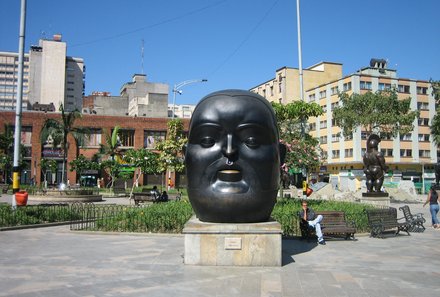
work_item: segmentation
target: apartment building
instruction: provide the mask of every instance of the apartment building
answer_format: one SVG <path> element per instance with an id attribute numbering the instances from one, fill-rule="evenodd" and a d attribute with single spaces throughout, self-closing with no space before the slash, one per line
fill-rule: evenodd
<path id="1" fill-rule="evenodd" d="M 389 170 L 386 176 L 386 182 L 397 182 L 401 180 L 411 180 L 421 187 L 428 185 L 434 180 L 434 165 L 437 161 L 438 151 L 432 140 L 429 125 L 435 114 L 436 107 L 431 84 L 427 81 L 403 78 L 398 78 L 396 70 L 388 69 L 385 60 L 371 59 L 370 66 L 361 69 L 355 73 L 306 89 L 305 102 L 317 102 L 324 110 L 324 115 L 309 120 L 311 135 L 319 139 L 323 153 L 323 165 L 317 173 L 318 178 L 326 176 L 330 179 L 353 178 L 362 179 L 363 173 L 363 156 L 366 150 L 366 141 L 367 133 L 359 129 L 350 137 L 342 137 L 340 128 L 335 126 L 332 116 L 333 109 L 340 104 L 338 92 L 355 93 L 361 94 L 394 88 L 398 91 L 398 98 L 411 98 L 411 110 L 420 110 L 420 117 L 414 121 L 414 130 L 410 133 L 394 139 L 382 139 L 379 147 L 385 157 Z"/>
<path id="2" fill-rule="evenodd" d="M 309 130 L 311 135 L 319 140 L 323 155 L 323 166 L 309 177 L 318 180 L 334 180 L 338 182 L 345 178 L 355 178 L 360 181 L 364 178 L 363 167 L 363 156 L 366 150 L 366 132 L 358 130 L 351 137 L 343 138 L 339 127 L 335 126 L 332 116 L 333 109 L 340 104 L 338 92 L 355 93 L 361 94 L 395 88 L 400 99 L 411 97 L 411 110 L 420 110 L 420 117 L 414 121 L 414 129 L 410 134 L 402 135 L 395 139 L 383 139 L 379 147 L 385 156 L 389 171 L 386 176 L 386 182 L 397 182 L 403 179 L 414 181 L 418 188 L 427 187 L 435 179 L 434 166 L 440 156 L 437 148 L 432 140 L 429 126 L 436 111 L 436 105 L 432 92 L 432 87 L 429 81 L 404 78 L 398 78 L 396 70 L 387 68 L 386 60 L 379 59 L 372 59 L 369 66 L 361 69 L 355 73 L 343 76 L 342 71 L 342 64 L 329 62 L 322 62 L 305 69 L 303 73 L 304 93 L 305 102 L 315 102 L 322 106 L 325 112 L 322 116 L 309 119 Z M 299 99 L 299 70 L 294 68 L 283 67 L 277 70 L 274 78 L 249 90 L 264 96 L 268 100 L 285 104 Z"/>
<path id="3" fill-rule="evenodd" d="M 25 54 L 24 58 L 23 79 L 23 109 L 31 109 L 34 104 L 47 105 L 53 103 L 57 109 L 62 102 L 66 111 L 71 111 L 75 109 L 81 109 L 84 92 L 85 67 L 83 59 L 79 58 L 66 56 L 67 51 L 67 47 L 66 43 L 62 41 L 62 36 L 56 33 L 51 40 L 45 39 L 40 39 L 38 45 L 31 46 L 29 52 Z M 18 53 L 10 52 L 0 52 L 0 109 L 15 109 L 18 78 Z"/>
<path id="4" fill-rule="evenodd" d="M 271 102 L 276 102 L 286 104 L 300 99 L 299 74 L 299 69 L 287 67 L 283 67 L 275 71 L 275 78 L 269 80 L 261 84 L 250 89 L 250 91 L 254 92 L 264 97 Z M 304 90 L 306 90 L 322 84 L 342 78 L 342 64 L 330 62 L 322 62 L 307 68 L 303 69 L 303 80 Z"/>

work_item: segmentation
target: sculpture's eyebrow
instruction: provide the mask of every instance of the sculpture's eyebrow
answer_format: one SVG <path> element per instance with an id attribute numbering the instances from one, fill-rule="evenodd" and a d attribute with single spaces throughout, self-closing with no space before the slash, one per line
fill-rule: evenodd
<path id="1" fill-rule="evenodd" d="M 247 129 L 248 128 L 252 128 L 260 130 L 264 130 L 268 131 L 269 129 L 269 128 L 260 124 L 254 123 L 245 123 L 238 125 L 236 129 L 239 130 Z"/>
<path id="2" fill-rule="evenodd" d="M 222 128 L 222 126 L 216 123 L 208 122 L 206 123 L 202 123 L 195 126 L 194 125 L 194 129 L 211 128 L 215 128 L 221 130 Z"/>

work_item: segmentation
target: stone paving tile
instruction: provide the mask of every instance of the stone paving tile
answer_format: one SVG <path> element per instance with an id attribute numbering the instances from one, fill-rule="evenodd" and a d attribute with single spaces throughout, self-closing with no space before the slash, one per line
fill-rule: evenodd
<path id="1" fill-rule="evenodd" d="M 440 253 L 438 249 L 440 231 L 429 228 L 423 233 L 415 233 L 384 239 L 376 239 L 358 235 L 357 241 L 329 240 L 326 246 L 319 246 L 312 242 L 297 240 L 283 240 L 283 267 L 209 267 L 189 266 L 183 265 L 183 237 L 127 234 L 123 235 L 94 233 L 70 232 L 66 226 L 0 232 L 0 296 L 148 296 L 220 296 L 351 296 L 384 296 L 440 296 Z M 429 210 L 418 205 L 410 204 L 412 212 L 422 212 L 429 219 Z"/>

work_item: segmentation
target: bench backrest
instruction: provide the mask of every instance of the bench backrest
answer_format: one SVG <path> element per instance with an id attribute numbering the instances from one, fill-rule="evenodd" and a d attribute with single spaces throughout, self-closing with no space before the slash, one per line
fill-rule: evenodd
<path id="1" fill-rule="evenodd" d="M 322 215 L 324 220 L 320 223 L 323 225 L 346 225 L 345 214 L 343 211 L 316 211 L 317 216 L 318 215 Z"/>
<path id="2" fill-rule="evenodd" d="M 388 207 L 390 208 L 376 209 L 372 209 L 366 210 L 367 214 L 368 220 L 370 224 L 378 221 L 382 221 L 385 224 L 392 223 L 396 223 L 397 221 L 397 209 L 392 207 Z"/>
<path id="3" fill-rule="evenodd" d="M 401 207 L 398 209 L 402 210 L 403 213 L 406 220 L 409 221 L 413 219 L 413 215 L 411 213 L 410 209 L 408 205 L 405 205 Z"/>

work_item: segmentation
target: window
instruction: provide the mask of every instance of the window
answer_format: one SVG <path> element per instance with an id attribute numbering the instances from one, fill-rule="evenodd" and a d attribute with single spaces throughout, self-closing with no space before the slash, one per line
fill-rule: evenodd
<path id="1" fill-rule="evenodd" d="M 430 151 L 428 150 L 419 150 L 419 157 L 426 158 L 430 158 Z"/>
<path id="2" fill-rule="evenodd" d="M 323 105 L 321 106 L 325 114 L 326 111 L 327 113 L 327 105 Z"/>
<path id="3" fill-rule="evenodd" d="M 327 122 L 325 119 L 324 121 L 320 121 L 320 129 L 328 128 L 327 127 Z"/>
<path id="4" fill-rule="evenodd" d="M 321 136 L 320 139 L 320 144 L 327 144 L 327 136 Z"/>
<path id="5" fill-rule="evenodd" d="M 365 131 L 362 131 L 361 134 L 361 139 L 366 140 L 368 135 L 369 134 Z"/>
<path id="6" fill-rule="evenodd" d="M 154 148 L 155 144 L 158 140 L 164 140 L 166 136 L 166 132 L 164 131 L 144 131 L 144 148 Z"/>
<path id="7" fill-rule="evenodd" d="M 31 146 L 32 128 L 32 127 L 27 126 L 23 126 L 21 129 L 21 135 L 20 140 L 21 144 Z"/>
<path id="8" fill-rule="evenodd" d="M 379 83 L 379 85 L 378 89 L 381 90 L 390 90 L 391 88 L 391 84 L 383 83 Z"/>
<path id="9" fill-rule="evenodd" d="M 403 141 L 411 141 L 411 137 L 412 137 L 411 133 L 406 134 L 400 135 L 400 140 Z"/>
<path id="10" fill-rule="evenodd" d="M 339 90 L 338 91 L 338 87 L 336 86 L 334 87 L 332 87 L 331 90 L 331 95 L 337 95 Z"/>
<path id="11" fill-rule="evenodd" d="M 399 93 L 410 93 L 410 87 L 406 85 L 398 85 L 398 89 L 397 89 Z"/>
<path id="12" fill-rule="evenodd" d="M 343 91 L 348 91 L 352 89 L 351 82 L 347 82 L 349 83 L 344 83 L 343 86 Z"/>
<path id="13" fill-rule="evenodd" d="M 428 134 L 418 134 L 418 141 L 425 142 L 429 142 L 429 139 L 430 135 Z"/>
<path id="14" fill-rule="evenodd" d="M 417 109 L 420 110 L 429 110 L 429 103 L 425 102 L 417 102 Z"/>
<path id="15" fill-rule="evenodd" d="M 328 157 L 328 152 L 324 150 L 322 150 L 321 155 L 322 160 L 323 159 L 327 159 Z"/>
<path id="16" fill-rule="evenodd" d="M 427 88 L 425 87 L 417 87 L 417 94 L 426 95 L 427 93 Z"/>
<path id="17" fill-rule="evenodd" d="M 271 86 L 270 87 L 270 95 L 273 96 L 274 96 L 274 89 L 273 85 Z"/>
<path id="18" fill-rule="evenodd" d="M 90 135 L 89 137 L 85 139 L 84 147 L 98 146 L 101 144 L 102 130 L 100 129 L 89 129 L 90 133 Z"/>
<path id="19" fill-rule="evenodd" d="M 412 150 L 410 149 L 401 149 L 400 152 L 400 156 L 403 157 L 412 157 Z"/>
<path id="20" fill-rule="evenodd" d="M 331 103 L 331 111 L 333 111 L 335 107 L 338 107 L 339 106 L 339 102 L 333 102 L 335 103 Z"/>
<path id="21" fill-rule="evenodd" d="M 321 99 L 326 97 L 326 90 L 322 91 L 319 93 L 319 98 Z"/>
<path id="22" fill-rule="evenodd" d="M 381 149 L 381 153 L 382 153 L 384 157 L 392 157 L 393 155 L 393 149 Z"/>
<path id="23" fill-rule="evenodd" d="M 345 157 L 353 157 L 353 150 L 352 148 L 350 149 L 345 149 Z"/>
<path id="24" fill-rule="evenodd" d="M 332 134 L 332 142 L 336 142 L 340 140 L 340 134 L 338 133 L 334 134 Z"/>
<path id="25" fill-rule="evenodd" d="M 315 131 L 316 129 L 316 123 L 310 123 L 309 126 L 309 130 L 311 131 Z"/>
<path id="26" fill-rule="evenodd" d="M 427 118 L 419 118 L 418 121 L 418 125 L 421 126 L 428 126 L 429 124 L 429 119 Z"/>
<path id="27" fill-rule="evenodd" d="M 126 130 L 120 129 L 119 132 L 118 136 L 120 143 L 122 147 L 134 147 L 134 130 Z"/>
<path id="28" fill-rule="evenodd" d="M 367 90 L 372 90 L 372 83 L 370 82 L 364 81 L 360 81 L 360 89 Z"/>
<path id="29" fill-rule="evenodd" d="M 332 150 L 332 158 L 339 158 L 340 156 L 340 150 Z"/>
<path id="30" fill-rule="evenodd" d="M 315 101 L 315 94 L 310 94 L 309 97 L 309 101 Z"/>

